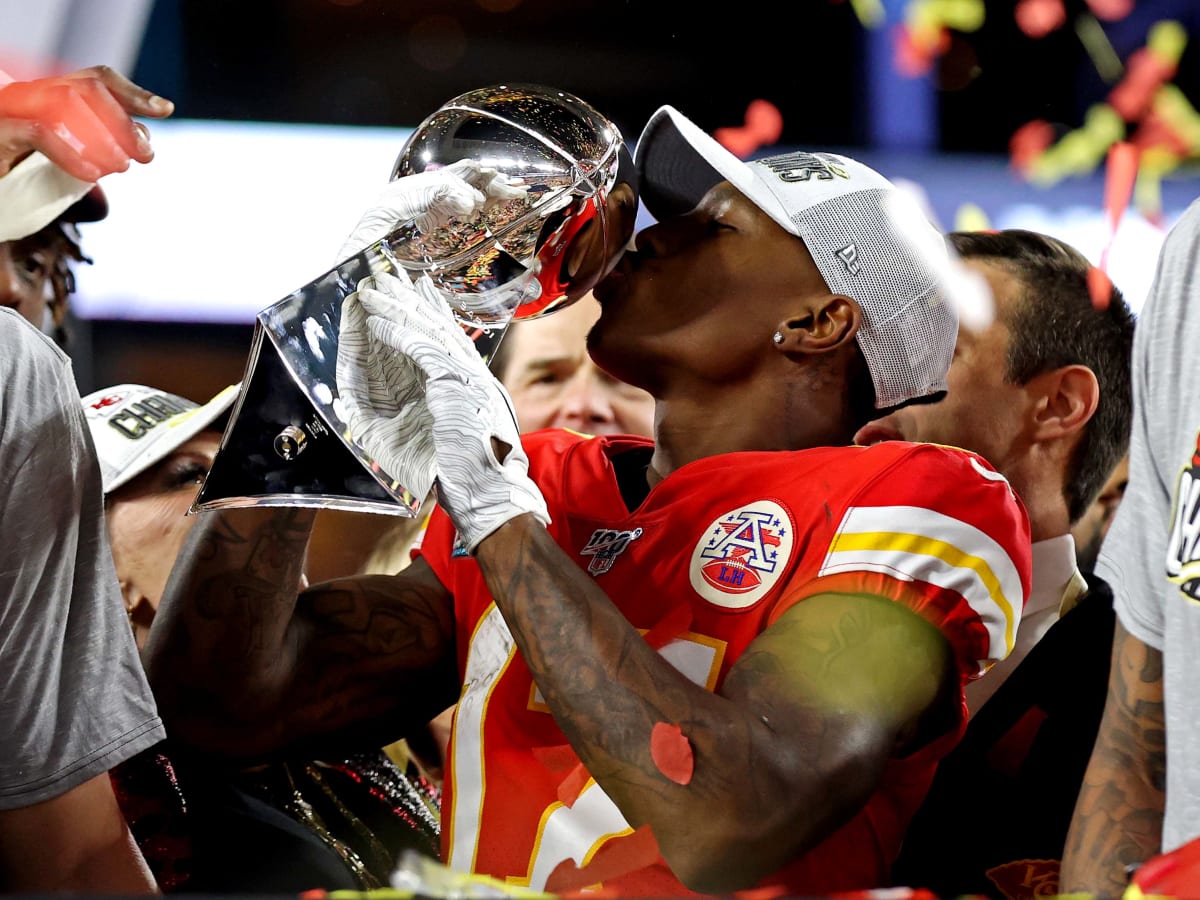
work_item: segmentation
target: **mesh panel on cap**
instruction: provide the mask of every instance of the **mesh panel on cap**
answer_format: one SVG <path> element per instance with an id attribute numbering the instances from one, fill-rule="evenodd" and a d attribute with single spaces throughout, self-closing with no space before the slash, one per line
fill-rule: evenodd
<path id="1" fill-rule="evenodd" d="M 946 389 L 945 376 L 952 358 L 958 327 L 956 312 L 943 298 L 933 260 L 923 259 L 911 239 L 898 232 L 886 209 L 887 197 L 895 197 L 895 190 L 867 189 L 820 202 L 791 216 L 830 290 L 852 297 L 862 307 L 863 320 L 857 339 L 874 381 L 877 408 L 885 408 Z"/>

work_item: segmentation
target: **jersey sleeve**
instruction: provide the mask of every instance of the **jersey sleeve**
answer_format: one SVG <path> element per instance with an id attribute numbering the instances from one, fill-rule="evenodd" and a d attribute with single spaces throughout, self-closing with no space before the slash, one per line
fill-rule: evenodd
<path id="1" fill-rule="evenodd" d="M 772 614 L 772 620 L 798 601 L 822 593 L 871 593 L 905 604 L 938 627 L 951 644 L 965 679 L 979 676 L 1011 651 L 1031 580 L 1031 548 L 1027 513 L 1003 476 L 974 454 L 935 445 L 917 445 L 888 465 L 853 495 L 832 533 L 815 576 L 786 592 Z"/>

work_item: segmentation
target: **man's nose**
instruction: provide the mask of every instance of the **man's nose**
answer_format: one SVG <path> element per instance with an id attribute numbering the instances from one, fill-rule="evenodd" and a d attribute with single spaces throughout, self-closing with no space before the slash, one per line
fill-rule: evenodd
<path id="1" fill-rule="evenodd" d="M 594 371 L 578 371 L 565 387 L 561 412 L 563 417 L 586 424 L 609 423 L 614 420 L 615 414 L 611 400 L 611 393 Z"/>
<path id="2" fill-rule="evenodd" d="M 22 283 L 11 255 L 6 248 L 0 247 L 0 306 L 15 308 L 19 306 L 23 298 Z"/>

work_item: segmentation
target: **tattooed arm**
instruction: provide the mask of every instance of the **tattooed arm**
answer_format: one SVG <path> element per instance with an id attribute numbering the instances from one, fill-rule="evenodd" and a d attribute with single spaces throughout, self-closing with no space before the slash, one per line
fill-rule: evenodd
<path id="1" fill-rule="evenodd" d="M 671 870 L 690 888 L 712 893 L 747 888 L 822 839 L 856 812 L 875 789 L 888 755 L 930 738 L 937 713 L 956 687 L 948 641 L 931 625 L 896 603 L 872 596 L 824 595 L 810 598 L 788 610 L 749 647 L 730 672 L 718 695 L 691 683 L 653 650 L 588 576 L 569 559 L 531 516 L 513 519 L 478 546 L 476 555 L 492 594 L 553 713 L 581 760 L 634 827 L 648 823 Z M 695 767 L 691 782 L 682 786 L 661 774 L 650 755 L 651 731 L 658 722 L 678 724 L 693 748 Z"/>
<path id="2" fill-rule="evenodd" d="M 303 561 L 315 513 L 300 509 L 263 508 L 206 513 L 195 525 L 178 558 L 144 651 L 146 668 L 163 717 L 173 737 L 195 749 L 237 758 L 256 757 L 291 750 L 316 753 L 331 747 L 381 746 L 453 704 L 457 692 L 451 598 L 425 563 L 419 560 L 396 576 L 368 576 L 331 581 L 301 590 Z"/>
<path id="3" fill-rule="evenodd" d="M 1129 634 L 1118 621 L 1116 625 L 1108 693 L 1103 717 L 1071 823 L 1059 881 L 1063 891 L 1088 893 L 1101 897 L 1120 897 L 1127 887 L 1126 867 L 1142 862 L 1160 851 L 1165 779 L 1165 724 L 1163 706 L 1161 653 Z"/>

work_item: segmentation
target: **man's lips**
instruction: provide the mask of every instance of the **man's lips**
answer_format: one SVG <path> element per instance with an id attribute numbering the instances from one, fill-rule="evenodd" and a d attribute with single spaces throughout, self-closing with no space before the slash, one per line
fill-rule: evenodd
<path id="1" fill-rule="evenodd" d="M 854 437 L 854 444 L 862 446 L 868 446 L 878 443 L 888 441 L 905 440 L 904 435 L 897 429 L 885 420 L 877 420 L 869 423 L 860 428 Z"/>
<path id="2" fill-rule="evenodd" d="M 600 281 L 593 290 L 593 295 L 598 302 L 602 304 L 627 285 L 630 268 L 623 261 L 617 267 Z"/>

